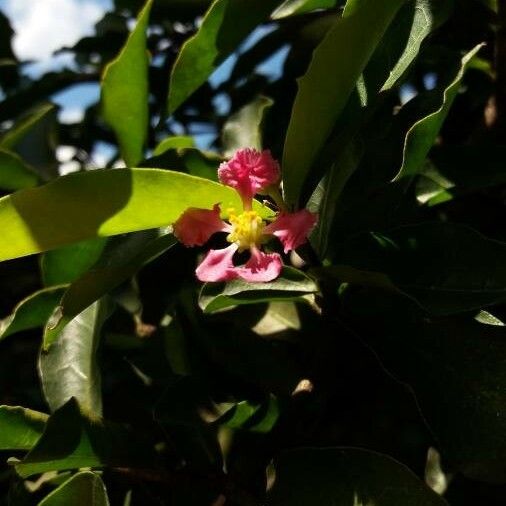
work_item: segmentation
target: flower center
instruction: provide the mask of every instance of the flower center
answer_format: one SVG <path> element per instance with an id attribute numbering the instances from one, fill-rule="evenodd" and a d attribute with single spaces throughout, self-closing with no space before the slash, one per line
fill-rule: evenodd
<path id="1" fill-rule="evenodd" d="M 227 237 L 227 241 L 231 243 L 236 243 L 241 251 L 245 250 L 257 245 L 261 242 L 261 236 L 265 225 L 256 211 L 245 211 L 237 216 L 234 209 L 230 209 L 228 219 L 232 226 L 232 230 Z"/>

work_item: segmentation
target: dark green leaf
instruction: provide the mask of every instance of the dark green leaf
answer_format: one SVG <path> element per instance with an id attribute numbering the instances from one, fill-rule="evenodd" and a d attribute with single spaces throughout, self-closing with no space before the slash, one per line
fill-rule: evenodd
<path id="1" fill-rule="evenodd" d="M 36 186 L 39 181 L 38 177 L 32 168 L 23 161 L 17 154 L 4 149 L 0 149 L 0 188 L 4 190 L 17 190 Z"/>
<path id="2" fill-rule="evenodd" d="M 366 450 L 351 448 L 329 448 L 323 449 L 310 448 L 286 451 L 275 460 L 276 480 L 267 500 L 267 506 L 312 506 L 316 505 L 349 506 L 408 506 L 445 506 L 447 502 L 435 493 L 402 464 L 385 455 Z"/>
<path id="3" fill-rule="evenodd" d="M 44 337 L 44 348 L 48 348 L 53 341 L 57 339 L 59 334 L 69 322 L 93 303 L 131 277 L 144 265 L 154 259 L 173 246 L 176 242 L 175 238 L 167 233 L 162 233 L 158 237 L 157 233 L 146 232 L 142 234 L 134 234 L 125 238 L 119 238 L 109 244 L 98 264 L 69 287 L 62 298 L 57 313 L 45 330 Z"/>
<path id="4" fill-rule="evenodd" d="M 148 120 L 148 72 L 149 58 L 146 45 L 146 35 L 151 7 L 154 0 L 148 0 L 140 13 L 135 27 L 118 57 L 106 67 L 102 80 L 102 102 L 104 118 L 115 132 L 119 142 L 122 155 L 128 167 L 135 166 L 143 157 L 143 149 L 147 138 Z"/>
<path id="5" fill-rule="evenodd" d="M 435 314 L 448 314 L 476 309 L 506 300 L 506 272 L 503 267 L 506 253 L 506 244 L 490 239 L 467 227 L 448 223 L 420 224 L 402 227 L 385 234 L 374 233 L 362 234 L 351 240 L 338 252 L 336 260 L 337 269 L 333 272 L 343 280 L 363 284 L 395 289 L 404 293 L 416 300 L 425 308 Z"/>
<path id="6" fill-rule="evenodd" d="M 105 246 L 107 239 L 103 238 L 98 238 L 81 242 L 53 250 L 45 253 L 41 259 L 41 266 L 43 281 L 46 286 L 59 285 L 71 283 L 77 279 L 94 265 L 99 258 Z"/>
<path id="7" fill-rule="evenodd" d="M 349 291 L 344 300 L 345 317 L 375 351 L 385 366 L 401 380 L 408 383 L 413 389 L 423 416 L 437 438 L 449 471 L 458 470 L 473 479 L 506 483 L 506 472 L 503 464 L 506 457 L 506 443 L 503 436 L 506 430 L 506 417 L 503 409 L 506 404 L 506 374 L 504 366 L 506 358 L 506 331 L 504 326 L 479 323 L 469 315 L 447 318 L 427 318 L 410 300 L 389 296 L 383 292 Z"/>
<path id="8" fill-rule="evenodd" d="M 76 474 L 66 481 L 42 500 L 38 506 L 109 506 L 109 502 L 104 484 L 98 474 L 88 471 L 84 471 Z"/>
<path id="9" fill-rule="evenodd" d="M 19 303 L 15 308 L 12 314 L 0 321 L 0 340 L 10 335 L 21 331 L 39 327 L 44 327 L 61 299 L 65 291 L 65 287 L 49 287 L 36 292 Z"/>
<path id="10" fill-rule="evenodd" d="M 30 450 L 37 442 L 43 432 L 48 416 L 45 414 L 22 407 L 0 406 L 0 450 Z"/>
<path id="11" fill-rule="evenodd" d="M 260 3 L 254 0 L 233 1 L 229 0 L 215 0 L 207 12 L 197 33 L 184 44 L 174 65 L 171 76 L 168 101 L 169 113 L 173 113 L 185 100 L 205 82 L 214 70 L 228 55 L 234 51 L 242 40 L 259 24 L 267 20 L 269 15 L 281 0 L 264 0 Z"/>
<path id="12" fill-rule="evenodd" d="M 391 0 L 380 2 L 373 0 L 349 0 L 342 18 L 337 20 L 313 54 L 313 58 L 307 72 L 299 81 L 299 88 L 295 101 L 286 137 L 283 158 L 283 177 L 285 197 L 289 205 L 296 205 L 303 186 L 311 168 L 348 100 L 360 76 L 390 23 L 405 0 Z M 328 71 L 337 67 L 338 72 Z"/>
<path id="13" fill-rule="evenodd" d="M 203 286 L 199 299 L 199 304 L 205 313 L 209 313 L 232 306 L 274 301 L 299 299 L 306 295 L 317 292 L 318 288 L 315 282 L 301 271 L 290 267 L 284 267 L 280 276 L 273 281 L 265 283 L 248 283 L 238 279 L 227 283 L 208 283 Z"/>
<path id="14" fill-rule="evenodd" d="M 272 106 L 273 101 L 267 97 L 259 96 L 252 102 L 248 104 L 229 117 L 223 128 L 222 139 L 225 150 L 224 154 L 228 157 L 232 157 L 235 151 L 241 148 L 250 147 L 258 150 L 262 150 L 262 136 L 261 127 L 263 119 L 267 109 Z"/>
<path id="15" fill-rule="evenodd" d="M 152 468 L 155 462 L 155 458 L 150 447 L 141 442 L 138 436 L 122 426 L 108 423 L 98 420 L 90 420 L 82 415 L 75 400 L 71 399 L 61 408 L 49 417 L 44 433 L 35 446 L 21 462 L 12 460 L 11 462 L 20 476 L 26 477 L 45 472 L 75 469 L 86 467 L 98 468 L 106 466 L 117 467 Z"/>
<path id="16" fill-rule="evenodd" d="M 39 361 L 39 369 L 44 396 L 52 412 L 56 411 L 72 397 L 78 401 L 84 412 L 94 417 L 100 417 L 102 412 L 101 374 L 97 361 L 97 350 L 100 339 L 101 328 L 108 315 L 108 309 L 104 301 L 97 301 L 71 320 L 59 334 L 48 351 L 41 350 Z"/>
<path id="17" fill-rule="evenodd" d="M 473 49 L 462 58 L 460 67 L 454 79 L 444 90 L 437 103 L 433 104 L 431 112 L 415 122 L 408 131 L 404 142 L 403 159 L 402 164 L 395 178 L 395 180 L 408 176 L 412 176 L 418 172 L 435 140 L 444 121 L 459 90 L 466 68 L 470 61 L 482 47 L 482 43 Z"/>
<path id="18" fill-rule="evenodd" d="M 209 208 L 221 201 L 223 209 L 240 207 L 240 198 L 233 189 L 204 179 L 166 170 L 149 169 L 114 169 L 71 174 L 41 187 L 24 190 L 0 199 L 0 226 L 2 230 L 4 243 L 0 255 L 1 260 L 32 254 L 88 239 L 165 226 L 173 222 L 189 207 Z M 263 216 L 273 215 L 271 211 L 256 203 L 257 208 Z"/>

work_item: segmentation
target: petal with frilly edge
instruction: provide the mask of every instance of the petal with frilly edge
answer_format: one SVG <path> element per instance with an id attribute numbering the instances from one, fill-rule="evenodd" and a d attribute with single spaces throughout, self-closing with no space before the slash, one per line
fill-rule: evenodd
<path id="1" fill-rule="evenodd" d="M 230 160 L 221 164 L 218 170 L 219 181 L 224 184 L 236 189 L 241 196 L 246 209 L 251 208 L 251 200 L 255 194 L 260 193 L 269 186 L 278 182 L 280 178 L 280 170 L 279 165 L 276 160 L 272 157 L 270 151 L 266 150 L 261 152 L 251 148 L 239 149 Z"/>
<path id="2" fill-rule="evenodd" d="M 218 250 L 210 250 L 206 255 L 204 259 L 196 269 L 196 275 L 199 280 L 205 282 L 219 282 L 232 280 L 238 277 L 237 269 L 233 264 L 232 258 L 238 248 L 236 244 L 233 244 L 226 248 Z"/>
<path id="3" fill-rule="evenodd" d="M 241 278 L 248 282 L 268 282 L 274 280 L 280 275 L 283 265 L 280 255 L 276 253 L 268 254 L 262 252 L 255 247 L 251 252 L 251 257 L 245 265 L 236 269 L 240 278 Z"/>
<path id="4" fill-rule="evenodd" d="M 317 214 L 309 212 L 306 208 L 294 213 L 281 213 L 274 222 L 265 227 L 263 233 L 267 235 L 272 234 L 279 238 L 284 247 L 284 252 L 286 253 L 291 250 L 295 249 L 306 242 L 307 238 L 317 221 Z"/>
<path id="5" fill-rule="evenodd" d="M 187 247 L 200 246 L 207 242 L 212 235 L 217 232 L 230 232 L 232 227 L 220 219 L 220 207 L 217 203 L 212 210 L 207 209 L 189 208 L 180 216 L 173 226 L 174 236 Z"/>

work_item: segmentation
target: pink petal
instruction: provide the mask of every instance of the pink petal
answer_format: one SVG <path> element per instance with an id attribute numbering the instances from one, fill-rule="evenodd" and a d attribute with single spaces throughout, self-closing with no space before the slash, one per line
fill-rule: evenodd
<path id="1" fill-rule="evenodd" d="M 173 226 L 174 236 L 186 246 L 200 246 L 207 242 L 214 233 L 222 231 L 230 231 L 230 226 L 220 219 L 220 207 L 217 203 L 212 210 L 195 208 L 188 208 L 178 219 Z"/>
<path id="2" fill-rule="evenodd" d="M 279 181 L 280 175 L 280 170 L 279 165 L 273 158 L 269 150 L 261 152 L 254 149 L 246 148 L 237 151 L 234 155 L 232 159 L 221 164 L 218 170 L 218 175 L 221 182 L 237 190 L 241 196 L 247 209 L 251 207 L 251 200 L 256 193 L 260 193 L 269 186 Z"/>
<path id="3" fill-rule="evenodd" d="M 309 212 L 306 208 L 294 213 L 281 213 L 274 222 L 265 227 L 264 234 L 272 234 L 279 238 L 283 245 L 285 253 L 296 248 L 305 243 L 309 234 L 317 222 L 317 214 Z"/>
<path id="4" fill-rule="evenodd" d="M 280 255 L 276 253 L 270 254 L 266 254 L 255 248 L 252 251 L 251 257 L 243 267 L 237 267 L 236 270 L 240 278 L 241 278 L 248 282 L 266 282 L 271 281 L 280 275 L 283 265 Z"/>
<path id="5" fill-rule="evenodd" d="M 215 282 L 228 281 L 238 277 L 237 268 L 233 266 L 232 258 L 238 247 L 235 243 L 226 248 L 218 250 L 210 250 L 205 257 L 196 270 L 196 275 L 199 280 L 205 282 Z"/>

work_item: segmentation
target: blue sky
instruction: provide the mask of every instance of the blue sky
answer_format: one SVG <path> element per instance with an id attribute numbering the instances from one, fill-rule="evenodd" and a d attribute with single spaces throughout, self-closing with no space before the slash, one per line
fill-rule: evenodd
<path id="1" fill-rule="evenodd" d="M 37 77 L 42 72 L 52 68 L 60 68 L 73 65 L 70 55 L 53 56 L 53 52 L 63 47 L 72 45 L 81 38 L 94 32 L 94 25 L 112 6 L 112 0 L 0 0 L 0 8 L 9 18 L 16 33 L 13 42 L 14 51 L 20 60 L 32 60 L 34 63 L 25 67 L 25 72 L 33 77 Z M 85 108 L 99 99 L 99 86 L 87 83 L 74 86 L 53 96 L 52 100 L 61 106 L 60 121 L 71 122 L 79 121 Z M 217 86 L 228 78 L 237 60 L 238 54 L 253 46 L 257 41 L 275 28 L 273 24 L 258 29 L 242 44 L 237 53 L 230 56 L 215 72 L 210 79 L 211 86 Z M 272 80 L 279 77 L 282 65 L 288 53 L 288 47 L 283 47 L 270 58 L 257 67 L 256 71 L 267 76 Z M 227 114 L 229 105 L 225 97 L 218 97 L 214 103 L 221 114 Z M 199 147 L 207 147 L 214 134 L 199 134 L 196 140 Z"/>

